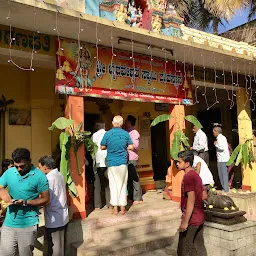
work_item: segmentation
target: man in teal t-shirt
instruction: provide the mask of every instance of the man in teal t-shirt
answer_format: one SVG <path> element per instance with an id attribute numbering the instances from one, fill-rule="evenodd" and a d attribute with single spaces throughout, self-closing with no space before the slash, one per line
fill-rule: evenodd
<path id="1" fill-rule="evenodd" d="M 0 198 L 9 204 L 3 226 L 1 230 L 1 239 L 0 248 L 1 256 L 11 256 L 19 253 L 19 256 L 29 256 L 33 255 L 34 246 L 37 234 L 37 226 L 39 222 L 39 207 L 48 204 L 50 198 L 48 181 L 45 174 L 31 164 L 30 153 L 28 149 L 22 148 L 18 148 L 11 154 L 14 162 L 14 166 L 6 171 L 0 179 Z M 4 188 L 8 187 L 8 191 Z"/>

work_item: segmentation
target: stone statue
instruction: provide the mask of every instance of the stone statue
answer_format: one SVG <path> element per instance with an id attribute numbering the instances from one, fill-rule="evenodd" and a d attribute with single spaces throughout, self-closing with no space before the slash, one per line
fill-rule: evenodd
<path id="1" fill-rule="evenodd" d="M 247 213 L 245 211 L 241 211 L 235 204 L 233 200 L 229 196 L 223 195 L 218 195 L 216 190 L 213 186 L 208 186 L 207 189 L 207 193 L 208 195 L 206 203 L 206 210 L 205 208 L 206 220 L 209 222 L 213 222 L 224 225 L 232 225 L 244 222 L 248 221 L 247 220 L 243 215 Z"/>
<path id="2" fill-rule="evenodd" d="M 123 4 L 121 4 L 118 11 L 117 10 L 116 19 L 118 22 L 126 22 L 127 18 L 128 18 L 126 10 Z"/>
<path id="3" fill-rule="evenodd" d="M 161 29 L 162 25 L 162 20 L 159 16 L 159 15 L 154 16 L 156 17 L 152 17 L 152 21 L 151 23 L 153 32 L 157 32 L 159 33 Z"/>
<path id="4" fill-rule="evenodd" d="M 216 190 L 214 187 L 210 186 L 207 189 L 207 194 L 208 194 L 207 198 L 208 206 L 209 208 L 213 208 L 227 210 L 239 210 L 232 199 L 228 196 L 224 195 L 218 195 Z"/>

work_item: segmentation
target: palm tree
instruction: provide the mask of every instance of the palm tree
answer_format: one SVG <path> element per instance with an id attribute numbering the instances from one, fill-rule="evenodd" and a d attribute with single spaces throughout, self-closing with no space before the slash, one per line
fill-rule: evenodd
<path id="1" fill-rule="evenodd" d="M 171 3 L 176 7 L 176 10 L 180 16 L 184 18 L 187 25 L 200 29 L 204 30 L 208 29 L 212 24 L 213 32 L 214 34 L 218 34 L 218 28 L 219 24 L 223 24 L 223 21 L 229 21 L 235 13 L 236 11 L 249 5 L 253 1 L 256 5 L 256 0 L 196 0 L 167 0 Z M 256 12 L 256 6 L 255 9 Z"/>
<path id="2" fill-rule="evenodd" d="M 0 162 L 2 162 L 2 161 L 5 156 L 5 143 L 6 145 L 5 138 L 5 114 L 9 105 L 14 103 L 14 100 L 12 99 L 7 100 L 3 94 L 2 97 L 0 99 L 0 143 Z"/>

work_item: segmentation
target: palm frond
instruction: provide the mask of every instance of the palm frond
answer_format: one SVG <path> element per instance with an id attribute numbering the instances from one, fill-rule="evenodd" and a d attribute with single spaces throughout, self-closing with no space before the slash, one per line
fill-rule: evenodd
<path id="1" fill-rule="evenodd" d="M 223 18 L 229 20 L 230 20 L 233 15 L 239 10 L 242 8 L 249 6 L 250 2 L 250 0 L 224 0 L 226 1 L 220 0 L 201 0 L 201 1 L 204 5 L 204 6 L 209 12 L 210 13 L 216 17 Z"/>
<path id="2" fill-rule="evenodd" d="M 254 19 L 256 15 L 256 0 L 252 0 L 250 7 L 249 15 L 248 16 L 248 20 L 250 21 Z"/>

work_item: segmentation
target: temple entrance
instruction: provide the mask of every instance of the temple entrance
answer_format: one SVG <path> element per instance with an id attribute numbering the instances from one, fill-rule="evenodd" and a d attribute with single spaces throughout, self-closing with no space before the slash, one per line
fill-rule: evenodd
<path id="1" fill-rule="evenodd" d="M 160 180 L 165 180 L 165 178 L 167 171 L 167 163 L 168 159 L 167 152 L 167 146 L 166 139 L 167 141 L 166 132 L 166 123 L 163 122 L 153 127 L 151 127 L 151 135 L 152 155 L 152 163 L 154 174 L 154 179 L 155 181 Z"/>

